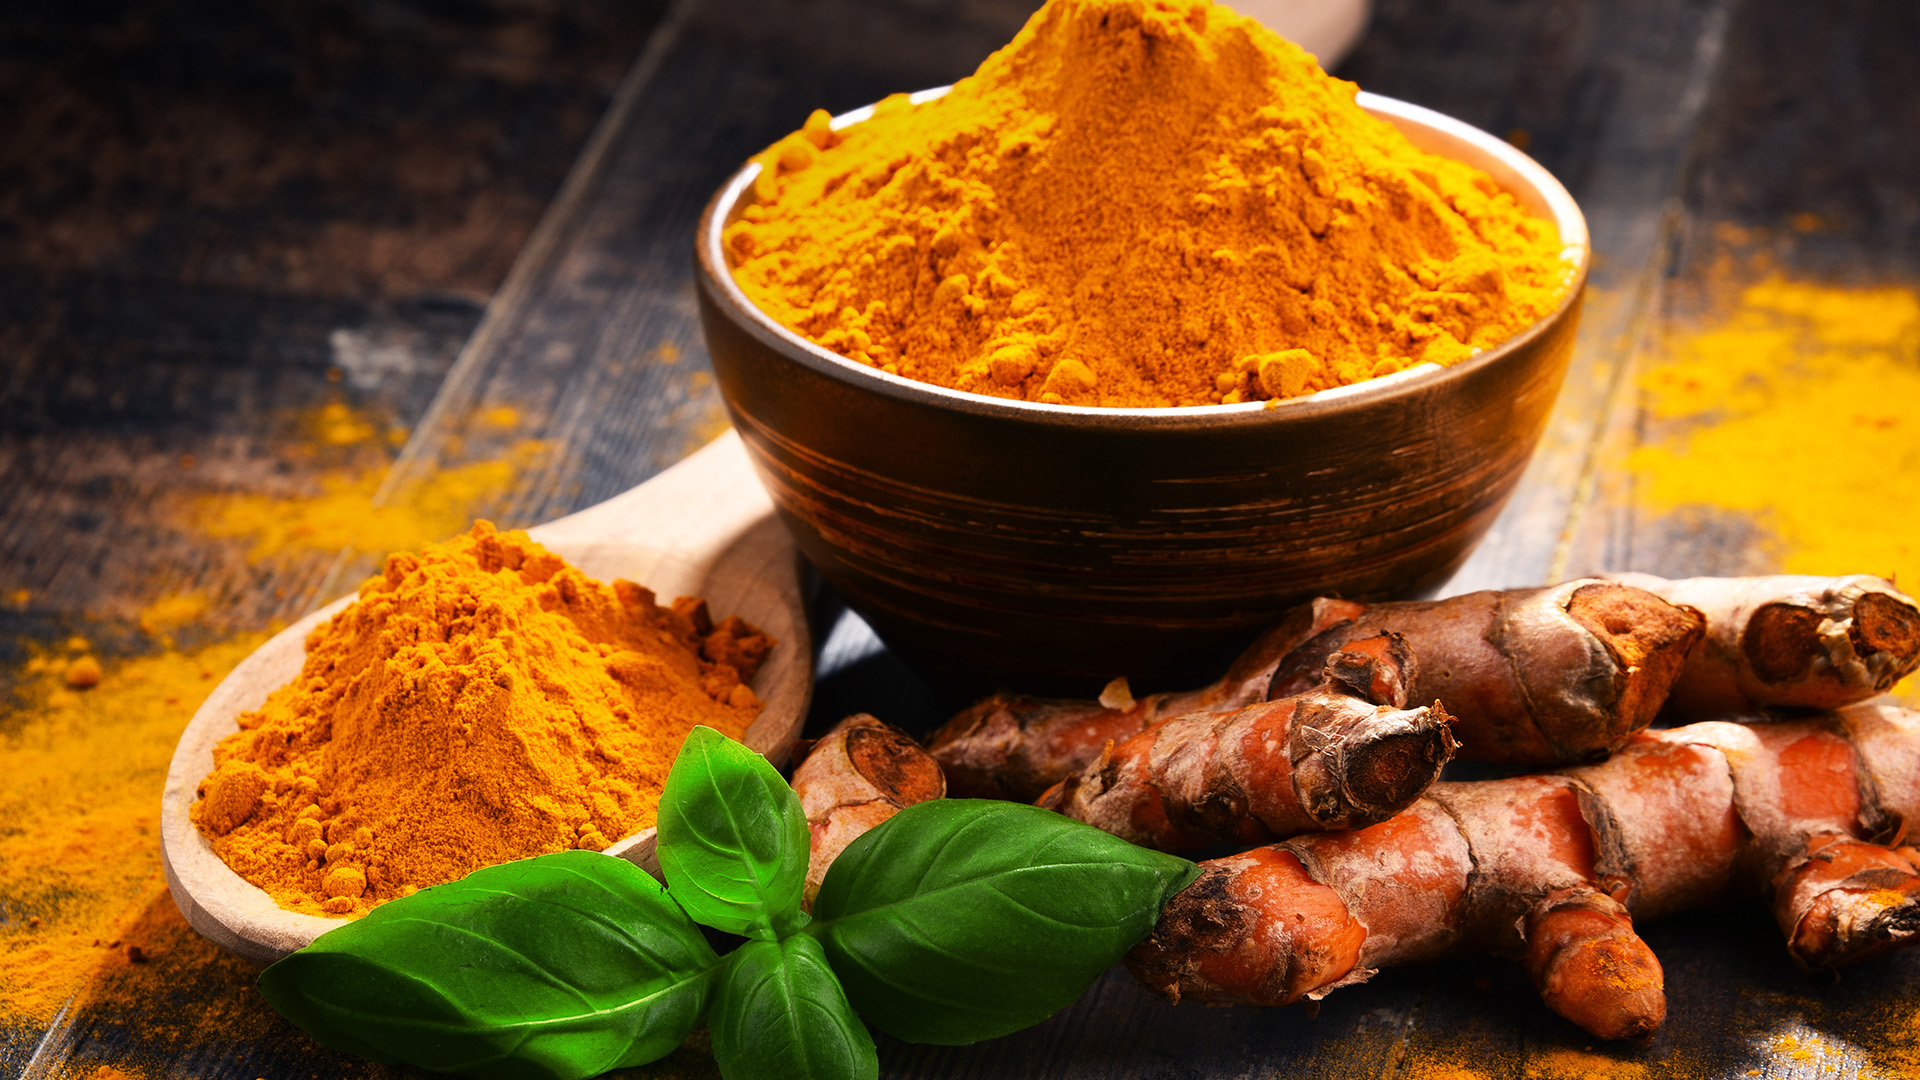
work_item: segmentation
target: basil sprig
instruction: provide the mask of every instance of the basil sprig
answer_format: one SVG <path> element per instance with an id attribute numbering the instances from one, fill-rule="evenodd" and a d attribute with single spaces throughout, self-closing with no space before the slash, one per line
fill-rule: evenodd
<path id="1" fill-rule="evenodd" d="M 828 871 L 810 923 L 800 904 L 808 847 L 808 830 L 796 795 L 761 756 L 708 728 L 688 736 L 665 786 L 659 816 L 659 857 L 667 887 L 622 860 L 588 852 L 565 852 L 493 867 L 388 903 L 268 968 L 259 984 L 267 1001 L 322 1043 L 378 1060 L 482 1077 L 572 1080 L 665 1057 L 704 1019 L 726 1080 L 872 1080 L 879 1072 L 874 1043 L 861 1018 L 907 1041 L 959 1044 L 997 1036 L 1038 1022 L 1076 999 L 1088 984 L 1150 931 L 1165 901 L 1197 877 L 1197 867 L 1034 807 L 978 800 L 935 801 L 910 808 L 855 840 Z M 695 922 L 750 938 L 724 958 L 715 954 Z"/>

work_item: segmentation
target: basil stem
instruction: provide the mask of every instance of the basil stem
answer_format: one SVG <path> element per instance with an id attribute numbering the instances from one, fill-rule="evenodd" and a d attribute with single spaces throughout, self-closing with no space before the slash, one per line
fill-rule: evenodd
<path id="1" fill-rule="evenodd" d="M 658 1059 L 673 1051 L 703 1016 L 720 962 L 696 926 L 653 878 L 624 860 L 577 850 L 496 866 L 383 905 L 266 969 L 258 985 L 269 1004 L 324 1044 L 372 1058 L 483 1078 L 573 1080 Z"/>
<path id="2" fill-rule="evenodd" d="M 718 930 L 769 941 L 803 926 L 808 919 L 800 907 L 809 851 L 809 833 L 799 799 L 778 772 L 760 754 L 704 725 L 693 729 L 683 744 L 665 784 L 657 819 L 659 864 L 674 896 L 694 919 Z"/>
<path id="3" fill-rule="evenodd" d="M 1165 902 L 1197 877 L 1198 868 L 1186 860 L 1135 846 L 1097 829 L 1033 806 L 985 800 L 939 800 L 910 807 L 853 842 L 832 865 L 815 902 L 808 934 L 818 937 L 854 1008 L 869 1023 L 906 1041 L 960 1045 L 1006 1034 L 1037 1023 L 1077 999 L 1087 986 L 1151 930 Z"/>
<path id="4" fill-rule="evenodd" d="M 713 1054 L 725 1080 L 876 1080 L 879 1070 L 874 1040 L 849 1004 L 817 940 L 801 933 L 778 941 L 750 941 L 731 953 L 709 1017 Z"/>

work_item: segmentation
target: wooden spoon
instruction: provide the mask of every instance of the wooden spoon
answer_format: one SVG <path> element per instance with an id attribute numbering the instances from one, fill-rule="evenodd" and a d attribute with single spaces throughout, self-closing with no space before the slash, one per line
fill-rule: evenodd
<path id="1" fill-rule="evenodd" d="M 745 734 L 745 742 L 779 765 L 784 763 L 802 727 L 812 687 L 811 645 L 797 573 L 797 555 L 755 476 L 737 434 L 729 433 L 651 480 L 604 503 L 529 530 L 531 536 L 596 579 L 624 578 L 644 584 L 666 601 L 681 595 L 703 596 L 717 617 L 735 613 L 774 636 L 777 644 L 751 685 L 765 705 Z M 308 632 L 351 602 L 347 596 L 281 631 L 237 666 L 210 694 L 182 734 L 169 767 L 161 810 L 163 861 L 172 897 L 190 924 L 210 940 L 239 955 L 263 962 L 279 959 L 347 920 L 289 912 L 226 866 L 188 817 L 200 781 L 213 769 L 213 745 L 238 729 L 237 719 L 301 672 Z M 656 873 L 655 831 L 651 826 L 605 849 Z"/>

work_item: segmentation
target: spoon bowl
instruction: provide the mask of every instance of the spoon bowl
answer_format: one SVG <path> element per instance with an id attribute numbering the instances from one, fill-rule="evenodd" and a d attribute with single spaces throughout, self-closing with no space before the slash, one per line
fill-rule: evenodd
<path id="1" fill-rule="evenodd" d="M 729 434 L 643 485 L 587 510 L 529 530 L 530 536 L 596 579 L 626 578 L 643 584 L 662 597 L 701 595 L 716 615 L 737 614 L 773 636 L 778 642 L 751 685 L 764 704 L 743 741 L 777 765 L 783 765 L 801 729 L 811 692 L 811 646 L 798 579 L 796 553 L 753 474 L 737 436 Z M 163 794 L 161 816 L 163 862 L 173 900 L 194 929 L 229 951 L 262 962 L 277 960 L 349 920 L 287 911 L 225 864 L 188 816 L 200 782 L 213 768 L 213 747 L 238 729 L 239 716 L 262 705 L 271 692 L 297 676 L 304 664 L 306 635 L 353 601 L 346 596 L 303 618 L 269 640 L 233 670 L 203 702 L 176 745 Z M 605 849 L 656 874 L 655 830 L 650 826 Z"/>

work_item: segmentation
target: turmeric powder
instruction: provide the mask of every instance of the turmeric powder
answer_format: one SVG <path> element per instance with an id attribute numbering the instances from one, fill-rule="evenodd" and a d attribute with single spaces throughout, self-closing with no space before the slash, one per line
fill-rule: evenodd
<path id="1" fill-rule="evenodd" d="M 15 672 L 0 732 L 0 822 L 0 909 L 0 1016 L 44 1024 L 102 967 L 126 967 L 126 956 L 112 953 L 116 941 L 152 950 L 153 942 L 127 929 L 134 914 L 155 900 L 168 908 L 158 842 L 158 796 L 174 744 L 195 707 L 226 671 L 260 644 L 265 635 L 247 634 L 188 653 L 170 651 L 106 661 L 100 680 L 85 690 L 70 689 L 65 679 L 68 666 L 58 655 L 38 655 Z"/>
<path id="2" fill-rule="evenodd" d="M 1354 102 L 1355 85 L 1325 75 L 1311 56 L 1252 21 L 1203 0 L 1050 0 L 1011 42 L 943 96 L 917 104 L 900 94 L 878 103 L 871 118 L 836 131 L 823 111 L 760 155 L 754 202 L 724 234 L 737 283 L 761 309 L 799 334 L 860 363 L 952 389 L 1032 401 L 1113 407 L 1193 406 L 1292 397 L 1432 363 L 1451 364 L 1505 340 L 1553 310 L 1572 276 L 1553 223 L 1530 216 L 1483 171 L 1421 151 Z"/>
<path id="3" fill-rule="evenodd" d="M 350 552 L 362 557 L 415 548 L 454 535 L 467 526 L 489 500 L 510 489 L 516 477 L 530 469 L 548 449 L 539 440 L 520 440 L 500 454 L 438 469 L 426 481 L 405 490 L 400 498 L 382 503 L 375 497 L 389 470 L 386 460 L 373 467 L 332 467 L 316 471 L 317 492 L 294 495 L 247 491 L 194 498 L 182 515 L 193 530 L 209 538 L 247 542 L 249 561 L 259 562 L 304 554 Z"/>
<path id="4" fill-rule="evenodd" d="M 760 706 L 746 683 L 773 643 L 735 617 L 713 627 L 699 602 L 683 601 L 663 610 L 647 590 L 628 581 L 598 584 L 519 532 L 499 533 L 484 520 L 451 542 L 389 557 L 384 575 L 366 582 L 356 603 L 313 631 L 301 675 L 240 720 L 242 730 L 222 741 L 190 813 L 225 862 L 292 911 L 361 915 L 377 903 L 505 860 L 570 848 L 601 848 L 652 823 L 662 783 L 685 732 L 700 723 L 739 737 Z"/>

